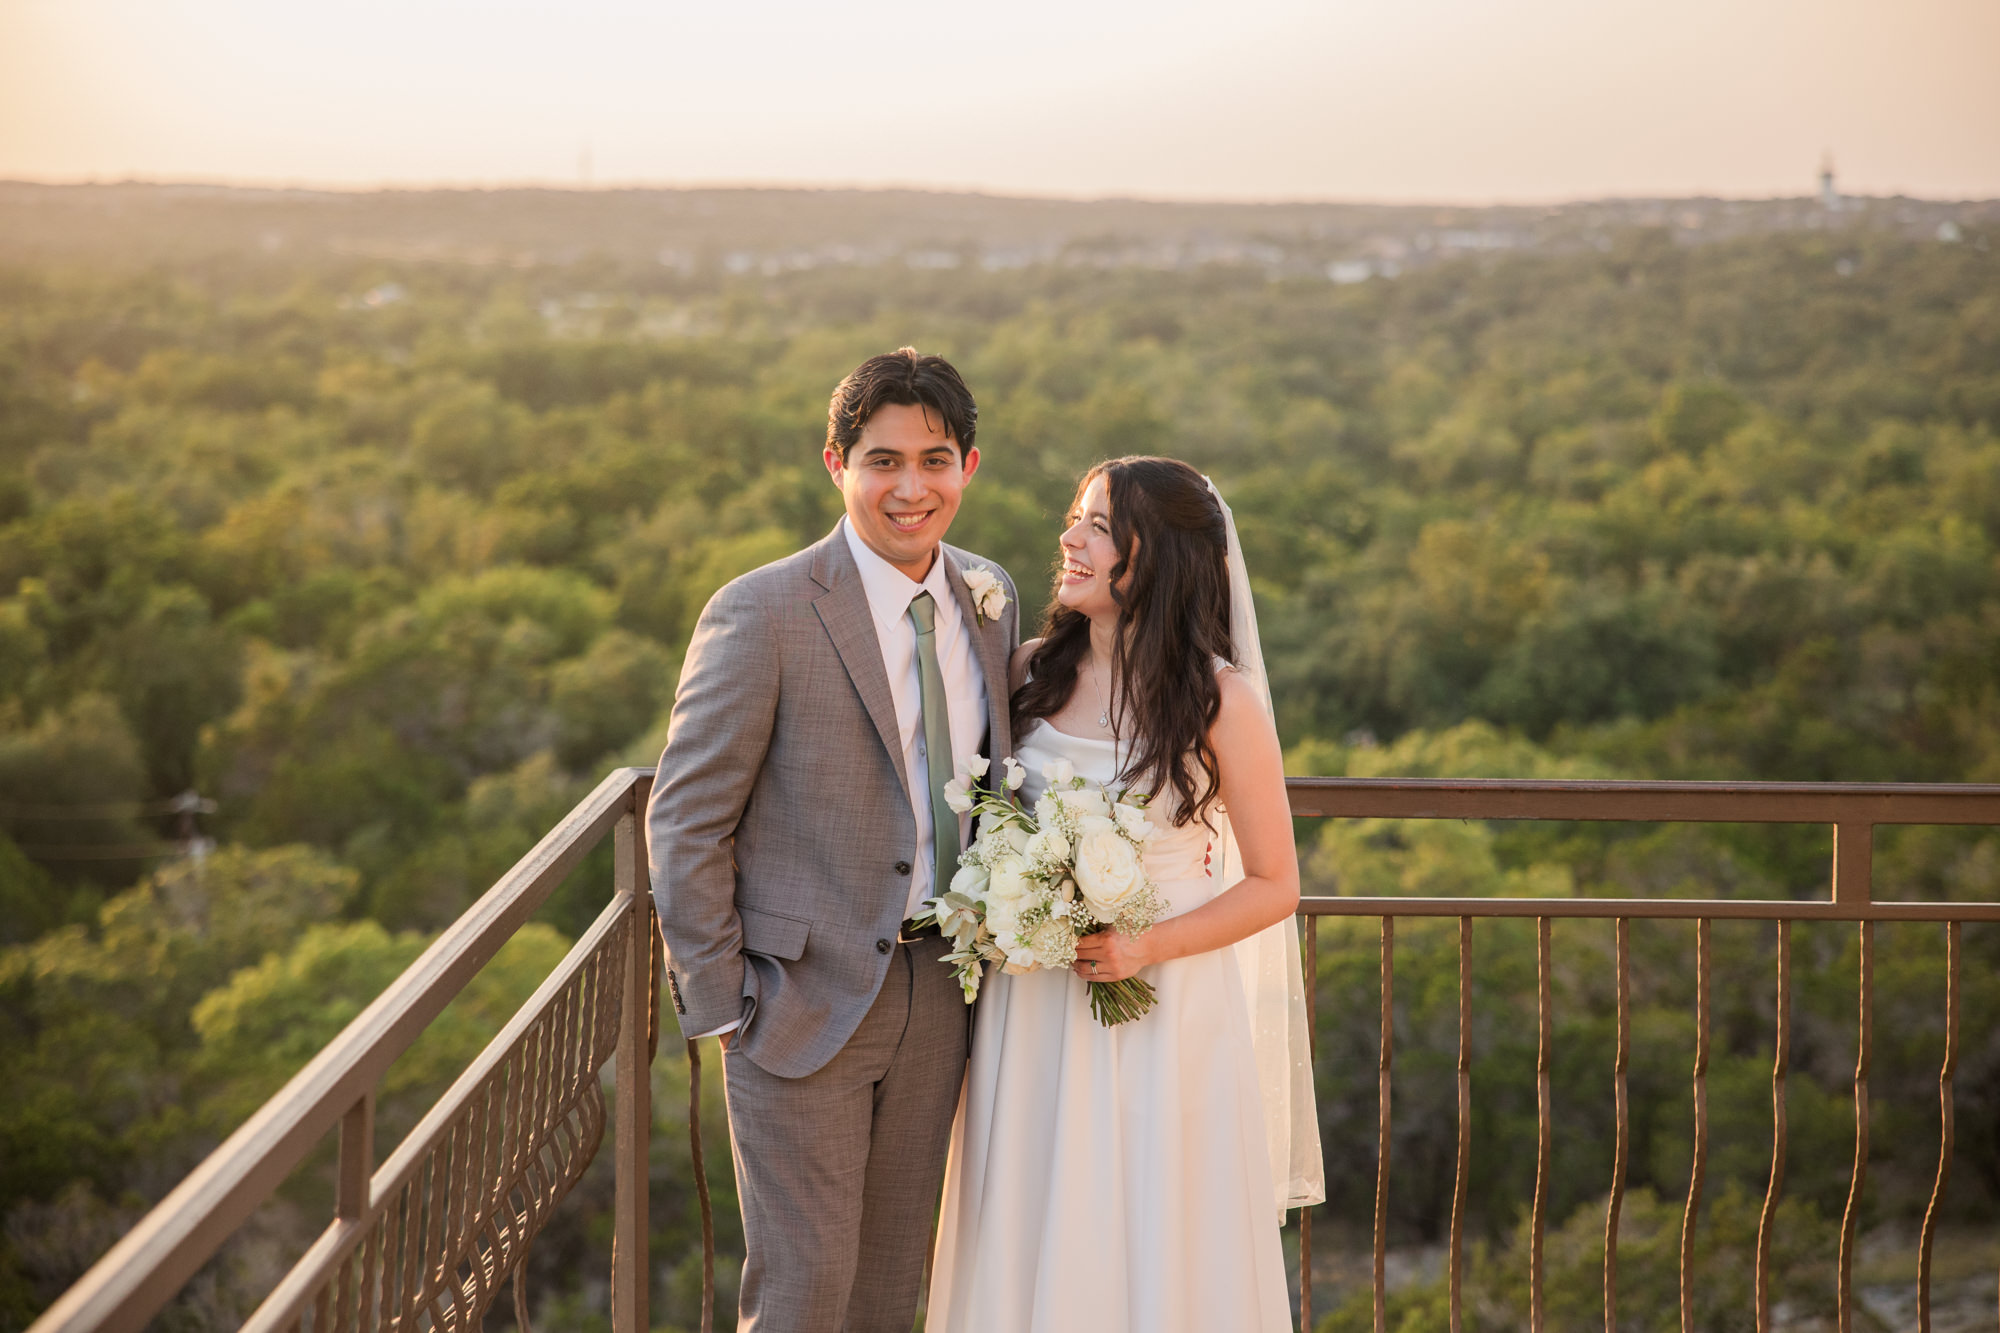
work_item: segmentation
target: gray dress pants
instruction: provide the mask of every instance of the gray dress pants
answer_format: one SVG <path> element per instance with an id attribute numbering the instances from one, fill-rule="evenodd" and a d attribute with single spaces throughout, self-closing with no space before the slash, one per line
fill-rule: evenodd
<path id="1" fill-rule="evenodd" d="M 969 1047 L 969 1011 L 951 969 L 941 963 L 948 943 L 930 938 L 896 946 L 881 992 L 853 1037 L 826 1067 L 799 1079 L 775 1077 L 733 1047 L 724 1056 L 726 1092 L 747 1252 L 739 1295 L 739 1333 L 911 1333 Z"/>

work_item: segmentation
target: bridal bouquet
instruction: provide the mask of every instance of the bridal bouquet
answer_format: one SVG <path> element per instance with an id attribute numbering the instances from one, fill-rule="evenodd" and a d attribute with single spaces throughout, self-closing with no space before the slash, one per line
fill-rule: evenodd
<path id="1" fill-rule="evenodd" d="M 1042 770 L 1048 786 L 1029 812 L 1016 797 L 1026 771 L 1010 756 L 1000 784 L 984 785 L 990 762 L 976 755 L 945 788 L 952 809 L 978 816 L 978 832 L 945 893 L 926 902 L 917 921 L 935 920 L 955 949 L 943 960 L 955 968 L 968 1004 L 976 998 L 986 962 L 1000 963 L 1008 973 L 1072 967 L 1079 937 L 1109 928 L 1136 936 L 1163 917 L 1167 906 L 1143 866 L 1143 847 L 1154 831 L 1146 813 L 1146 797 L 1086 783 L 1065 759 L 1054 761 Z M 1106 1026 L 1136 1019 L 1152 1008 L 1156 993 L 1147 981 L 1135 976 L 1117 982 L 1088 984 L 1093 1014 Z"/>

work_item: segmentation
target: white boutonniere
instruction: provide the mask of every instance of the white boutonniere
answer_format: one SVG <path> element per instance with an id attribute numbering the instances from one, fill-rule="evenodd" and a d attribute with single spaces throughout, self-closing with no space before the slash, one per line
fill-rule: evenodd
<path id="1" fill-rule="evenodd" d="M 967 568 L 961 575 L 970 594 L 977 620 L 982 626 L 990 620 L 997 620 L 1006 607 L 1008 600 L 1004 585 L 994 571 L 984 565 Z"/>

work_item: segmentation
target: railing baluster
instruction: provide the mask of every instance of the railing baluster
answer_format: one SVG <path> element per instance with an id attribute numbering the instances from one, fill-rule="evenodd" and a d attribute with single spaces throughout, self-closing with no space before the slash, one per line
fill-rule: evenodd
<path id="1" fill-rule="evenodd" d="M 1935 1231 L 1948 1180 L 1955 1141 L 1953 1078 L 1956 1064 L 1960 998 L 1959 994 L 1961 922 L 1947 923 L 1947 972 L 1944 1052 L 1939 1077 L 1940 1121 L 1940 1151 L 1933 1192 L 1925 1213 L 1920 1240 L 1918 1284 L 1918 1311 L 1919 1333 L 1930 1333 L 1932 1294 L 1932 1259 Z"/>
<path id="2" fill-rule="evenodd" d="M 1303 969 L 1309 1068 L 1316 1068 L 1317 1038 L 1317 951 L 1318 917 L 1309 915 L 1302 920 L 1304 955 Z M 1299 1211 L 1300 1333 L 1312 1333 L 1312 1278 L 1313 1256 L 1312 1209 L 1308 1205 Z"/>
<path id="3" fill-rule="evenodd" d="M 1552 1005 L 1550 963 L 1551 918 L 1543 916 L 1537 918 L 1537 986 L 1538 1014 L 1536 1179 L 1532 1214 L 1530 1296 L 1532 1333 L 1543 1333 L 1546 1319 L 1544 1292 L 1544 1242 L 1550 1181 Z"/>
<path id="4" fill-rule="evenodd" d="M 1837 1292 L 1839 1333 L 1852 1333 L 1852 1286 L 1855 1239 L 1868 1161 L 1869 1139 L 1869 1077 L 1872 1046 L 1872 998 L 1873 922 L 1865 921 L 1859 925 L 1859 982 L 1857 1060 L 1854 1077 L 1855 1154 L 1849 1193 L 1841 1225 Z"/>
<path id="5" fill-rule="evenodd" d="M 341 1260 L 335 1285 L 337 1296 L 333 1327 L 345 1330 L 353 1327 L 356 1315 L 355 1303 L 356 1291 L 354 1256 L 351 1252 Z"/>
<path id="6" fill-rule="evenodd" d="M 1694 1122 L 1690 1181 L 1682 1220 L 1679 1263 L 1679 1296 L 1680 1320 L 1683 1333 L 1694 1333 L 1693 1286 L 1693 1250 L 1695 1229 L 1705 1176 L 1707 1130 L 1706 1073 L 1708 1061 L 1710 1028 L 1711 920 L 1704 918 L 1697 921 L 1697 1018 L 1696 1051 L 1692 1078 Z"/>
<path id="7" fill-rule="evenodd" d="M 645 850 L 636 812 L 621 816 L 614 829 L 614 858 L 617 895 L 629 903 L 616 1060 L 614 1244 L 613 1249 L 613 1333 L 645 1333 L 650 1327 L 649 1298 L 648 1176 L 651 1114 L 649 1029 L 653 1017 L 646 1011 L 653 993 L 649 972 L 653 959 L 650 937 L 654 930 Z"/>
<path id="8" fill-rule="evenodd" d="M 1789 1062 L 1791 921 L 1777 922 L 1776 1029 L 1772 1077 L 1773 1134 L 1770 1176 L 1759 1222 L 1756 1245 L 1755 1312 L 1757 1333 L 1771 1333 L 1770 1290 L 1770 1256 L 1776 1212 L 1783 1185 L 1788 1141 L 1786 1088 Z"/>
<path id="9" fill-rule="evenodd" d="M 1618 1240 L 1621 1213 L 1629 1166 L 1629 1120 L 1628 1077 L 1630 1046 L 1629 918 L 1619 917 L 1615 923 L 1617 1042 L 1614 1068 L 1615 1134 L 1613 1180 L 1606 1212 L 1604 1270 L 1605 1328 L 1610 1333 L 1616 1330 Z"/>
<path id="10" fill-rule="evenodd" d="M 1391 1146 L 1391 1084 L 1393 1053 L 1393 959 L 1394 917 L 1381 918 L 1380 939 L 1380 1039 L 1378 1069 L 1378 1164 L 1375 1205 L 1372 1285 L 1374 1333 L 1386 1333 L 1386 1235 Z"/>
<path id="11" fill-rule="evenodd" d="M 1457 1152 L 1450 1231 L 1449 1278 L 1450 1333 L 1462 1333 L 1463 1242 L 1470 1164 L 1471 968 L 1472 917 L 1459 917 L 1459 1040 L 1457 1070 Z"/>
<path id="12" fill-rule="evenodd" d="M 690 1039 L 686 1043 L 689 1072 L 689 1126 L 693 1173 L 699 1207 L 702 1243 L 702 1284 L 700 1333 L 712 1333 L 713 1323 L 715 1245 L 713 1215 L 700 1129 L 701 1058 L 698 1040 Z"/>
<path id="13" fill-rule="evenodd" d="M 368 1228 L 359 1275 L 360 1288 L 356 1327 L 363 1333 L 374 1333 L 379 1326 L 378 1314 L 380 1258 L 383 1221 L 379 1215 Z"/>

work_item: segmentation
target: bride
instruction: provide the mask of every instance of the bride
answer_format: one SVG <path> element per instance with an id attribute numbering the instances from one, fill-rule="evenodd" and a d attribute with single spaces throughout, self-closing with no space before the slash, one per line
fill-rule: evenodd
<path id="1" fill-rule="evenodd" d="M 1293 835 L 1247 581 L 1230 511 L 1199 472 L 1172 459 L 1135 457 L 1104 463 L 1085 475 L 1062 536 L 1062 568 L 1042 637 L 1021 646 L 1012 664 L 1018 757 L 1030 776 L 1021 795 L 1029 806 L 1045 787 L 1042 769 L 1064 760 L 1081 777 L 1150 792 L 1155 833 L 1145 848 L 1145 867 L 1170 905 L 1168 917 L 1137 937 L 1108 930 L 1080 941 L 1074 972 L 990 973 L 981 992 L 964 1101 L 954 1133 L 925 1327 L 935 1333 L 1178 1333 L 1287 1329 L 1292 1319 L 1279 1234 L 1284 1209 L 1324 1198 L 1293 913 L 1300 895 Z M 1114 981 L 1137 974 L 1157 988 L 1156 1006 L 1140 1019 L 1106 1028 L 1092 1014 L 1084 981 Z"/>

